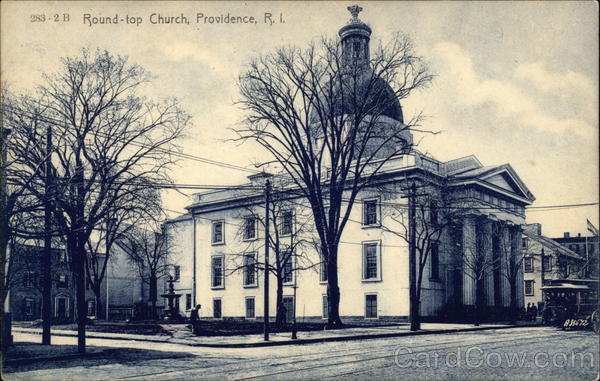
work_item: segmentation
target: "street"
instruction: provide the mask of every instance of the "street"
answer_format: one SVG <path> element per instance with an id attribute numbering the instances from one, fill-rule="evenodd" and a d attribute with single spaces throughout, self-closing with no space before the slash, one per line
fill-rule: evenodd
<path id="1" fill-rule="evenodd" d="M 101 357 L 40 363 L 4 368 L 3 378 L 7 380 L 59 380 L 63 379 L 84 380 L 134 379 L 143 380 L 232 379 L 238 380 L 259 379 L 339 379 L 343 380 L 418 379 L 480 379 L 497 380 L 501 379 L 554 380 L 596 380 L 598 376 L 599 345 L 598 336 L 588 331 L 559 331 L 553 328 L 535 327 L 393 338 L 358 341 L 254 348 L 203 348 L 176 344 L 100 339 L 89 339 L 87 345 L 117 349 Z M 27 334 L 15 334 L 15 341 L 39 341 L 39 336 Z M 75 344 L 75 337 L 53 337 L 54 344 Z"/>

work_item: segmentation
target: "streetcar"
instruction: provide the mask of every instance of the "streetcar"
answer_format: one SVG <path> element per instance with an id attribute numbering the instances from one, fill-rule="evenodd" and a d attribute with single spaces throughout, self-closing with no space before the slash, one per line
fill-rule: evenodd
<path id="1" fill-rule="evenodd" d="M 564 330 L 581 329 L 592 329 L 598 334 L 600 334 L 600 317 L 598 297 L 598 280 L 568 279 L 570 280 L 551 280 L 545 286 L 541 287 L 544 303 L 544 309 L 542 313 L 542 320 L 544 324 L 559 327 Z"/>

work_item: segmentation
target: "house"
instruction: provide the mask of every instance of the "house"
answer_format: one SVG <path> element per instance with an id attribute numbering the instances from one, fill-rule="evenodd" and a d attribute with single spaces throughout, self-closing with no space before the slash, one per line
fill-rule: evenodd
<path id="1" fill-rule="evenodd" d="M 525 304 L 531 303 L 537 306 L 540 312 L 543 304 L 543 297 L 541 287 L 548 284 L 552 281 L 570 279 L 579 279 L 581 274 L 581 270 L 585 262 L 585 258 L 568 248 L 558 243 L 552 239 L 542 235 L 542 229 L 540 223 L 529 224 L 524 226 L 522 243 L 523 257 L 523 269 Z"/>
<path id="2" fill-rule="evenodd" d="M 87 311 L 87 316 L 113 320 L 125 320 L 134 317 L 136 304 L 147 304 L 148 292 L 148 285 L 144 283 L 135 267 L 128 260 L 124 252 L 114 245 L 107 266 L 106 273 L 100 288 L 100 300 L 102 311 L 96 311 L 98 303 L 87 279 L 85 292 Z M 41 270 L 44 248 L 34 244 L 12 244 L 9 250 L 9 256 L 13 256 L 9 277 L 10 281 L 10 291 L 7 302 L 14 320 L 35 320 L 41 318 L 42 300 L 42 285 Z M 61 248 L 52 248 L 52 317 L 55 322 L 69 322 L 74 321 L 75 313 L 75 284 L 69 264 L 67 252 Z M 166 278 L 158 281 L 158 289 L 159 295 L 165 289 Z M 159 297 L 157 304 L 159 310 L 164 308 L 164 301 Z M 104 254 L 99 253 L 99 262 L 103 260 Z"/>
<path id="3" fill-rule="evenodd" d="M 9 256 L 13 256 L 9 278 L 12 278 L 8 300 L 8 304 L 14 320 L 35 320 L 41 318 L 42 304 L 42 287 L 41 266 L 45 248 L 32 244 L 20 244 L 14 243 L 9 246 Z M 74 320 L 75 300 L 75 284 L 70 270 L 66 250 L 54 247 L 51 251 L 51 277 L 52 281 L 51 298 L 52 302 L 51 315 L 55 322 L 70 322 Z M 86 299 L 88 303 L 88 315 L 94 315 L 94 293 L 87 287 L 86 292 Z"/>
<path id="4" fill-rule="evenodd" d="M 581 276 L 583 278 L 599 279 L 600 250 L 600 243 L 598 234 L 595 234 L 583 236 L 579 233 L 575 236 L 571 236 L 569 232 L 564 232 L 563 237 L 556 238 L 552 238 L 553 240 L 584 258 L 587 264 Z"/>

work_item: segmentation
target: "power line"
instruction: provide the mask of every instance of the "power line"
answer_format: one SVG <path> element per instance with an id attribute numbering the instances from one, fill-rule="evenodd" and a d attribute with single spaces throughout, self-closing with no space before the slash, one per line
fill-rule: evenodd
<path id="1" fill-rule="evenodd" d="M 263 188 L 258 186 L 248 186 L 244 185 L 236 186 L 206 185 L 192 184 L 156 183 L 149 186 L 164 189 L 194 189 L 217 190 L 251 189 L 258 190 Z M 261 173 L 261 171 L 250 169 L 227 163 L 202 157 L 158 147 L 154 147 L 159 151 L 186 159 L 193 160 L 230 169 L 234 169 L 254 173 Z M 551 211 L 582 207 L 599 205 L 598 201 L 589 203 L 571 204 L 536 206 L 530 206 L 525 209 L 534 211 Z M 491 206 L 469 207 L 435 206 L 437 210 L 447 209 L 456 210 L 497 210 L 501 207 Z M 67 129 L 57 120 L 35 114 L 35 118 L 57 126 L 67 132 Z M 379 201 L 379 204 L 394 206 L 402 208 L 408 208 L 408 204 L 383 201 Z M 135 146 L 143 148 L 153 148 L 146 144 L 133 141 L 128 142 Z M 95 132 L 96 135 L 112 138 L 107 134 L 100 132 Z M 17 111 L 33 115 L 32 112 L 19 109 Z M 135 184 L 122 182 L 121 183 L 115 182 L 115 185 Z M 349 199 L 341 198 L 343 202 L 350 203 Z M 125 139 L 119 138 L 113 138 L 118 141 L 122 141 Z M 5 107 L 15 109 L 10 105 L 3 105 Z M 148 184 L 137 184 L 138 185 L 150 185 Z M 423 208 L 430 209 L 428 206 Z"/>
<path id="2" fill-rule="evenodd" d="M 218 166 L 229 169 L 233 169 L 253 173 L 261 173 L 261 171 L 251 169 L 231 164 L 216 160 L 209 159 L 194 155 L 159 147 L 155 147 L 155 149 L 161 152 L 166 153 L 182 158 L 196 161 Z M 34 115 L 35 118 L 63 129 L 64 132 L 68 130 L 57 120 L 42 116 Z M 132 141 L 127 142 L 134 146 L 142 148 L 153 148 L 148 145 L 143 143 Z M 94 134 L 102 137 L 111 138 L 117 141 L 125 141 L 121 138 L 111 137 L 104 133 L 95 131 Z M 29 111 L 18 109 L 18 112 L 23 112 L 32 115 L 34 114 Z M 14 109 L 14 106 L 6 105 L 3 107 Z"/>

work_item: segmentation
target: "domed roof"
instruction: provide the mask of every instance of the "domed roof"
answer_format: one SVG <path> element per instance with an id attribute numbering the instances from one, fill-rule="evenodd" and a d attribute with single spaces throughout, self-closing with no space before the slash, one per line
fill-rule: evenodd
<path id="1" fill-rule="evenodd" d="M 333 112 L 335 116 L 344 115 L 350 115 L 355 113 L 355 107 L 361 107 L 363 115 L 369 115 L 386 116 L 404 124 L 402 107 L 395 93 L 389 84 L 383 79 L 379 77 L 373 77 L 372 70 L 365 70 L 367 71 L 356 79 L 356 86 L 354 86 L 354 78 L 350 76 L 344 82 L 342 90 L 339 83 L 332 86 L 324 86 L 324 88 L 332 88 L 332 92 L 326 94 L 321 94 L 323 105 L 332 105 L 334 110 Z M 311 115 L 311 120 L 317 121 L 319 116 L 314 109 Z M 344 96 L 341 91 L 345 92 Z"/>
<path id="2" fill-rule="evenodd" d="M 377 115 L 387 116 L 402 123 L 404 122 L 402 109 L 399 101 L 395 93 L 389 84 L 383 79 L 379 77 L 372 79 L 372 85 L 373 87 L 368 94 L 360 94 L 364 97 L 368 97 L 367 104 L 364 109 L 368 110 L 373 109 Z M 366 79 L 363 83 L 363 88 L 369 85 Z M 349 110 L 345 110 L 346 114 Z"/>

